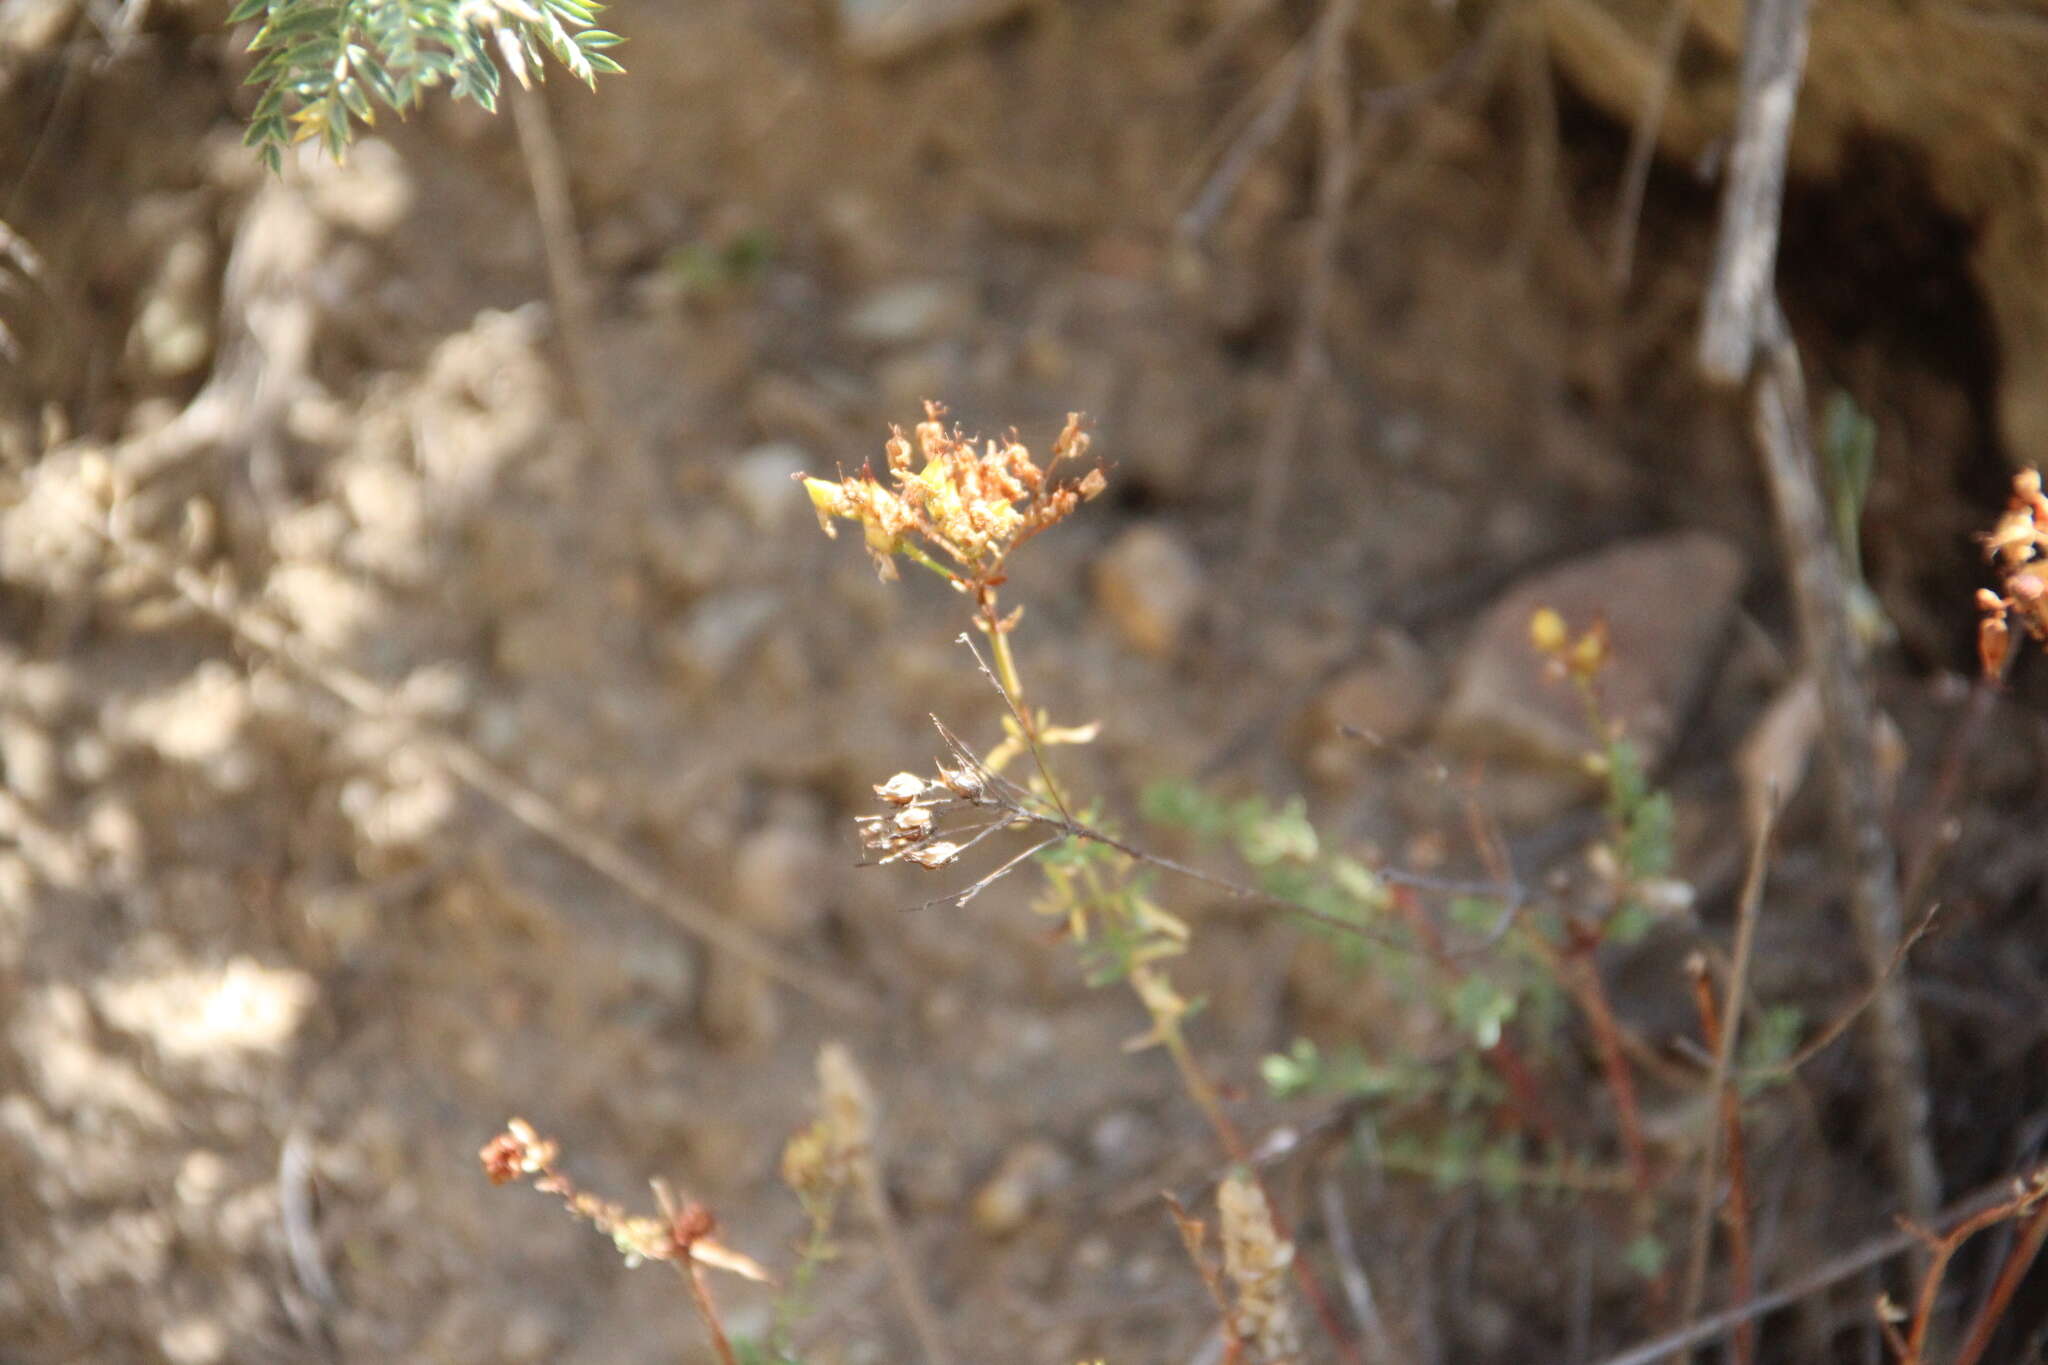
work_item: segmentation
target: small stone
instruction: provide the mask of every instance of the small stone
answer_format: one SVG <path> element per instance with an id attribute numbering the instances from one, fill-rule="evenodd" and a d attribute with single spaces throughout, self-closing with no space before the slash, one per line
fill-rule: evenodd
<path id="1" fill-rule="evenodd" d="M 774 531 L 795 513 L 810 514 L 809 504 L 795 478 L 814 463 L 805 448 L 792 442 L 775 442 L 753 448 L 737 458 L 725 471 L 724 484 L 728 499 L 742 511 L 757 531 Z"/>
<path id="2" fill-rule="evenodd" d="M 184 1316 L 169 1322 L 159 1333 L 158 1343 L 164 1357 L 174 1365 L 212 1365 L 225 1357 L 228 1343 L 225 1331 L 215 1319 L 198 1316 Z"/>
<path id="3" fill-rule="evenodd" d="M 715 682 L 725 677 L 760 639 L 783 609 L 781 595 L 761 588 L 720 593 L 702 600 L 667 641 L 664 649 L 669 662 L 686 679 L 696 684 Z"/>
<path id="4" fill-rule="evenodd" d="M 1121 1177 L 1132 1177 L 1150 1169 L 1163 1153 L 1163 1135 L 1157 1122 L 1141 1111 L 1133 1109 L 1116 1109 L 1105 1113 L 1091 1125 L 1088 1135 L 1089 1150 L 1096 1163 L 1110 1174 Z"/>
<path id="5" fill-rule="evenodd" d="M 131 742 L 152 748 L 167 761 L 209 768 L 230 760 L 250 711 L 246 684 L 230 665 L 216 660 L 205 662 L 177 686 L 134 702 L 119 728 Z"/>
<path id="6" fill-rule="evenodd" d="M 34 806 L 47 808 L 58 795 L 62 768 L 56 743 L 42 726 L 21 715 L 0 716 L 0 766 L 6 788 Z"/>
<path id="7" fill-rule="evenodd" d="M 916 280 L 884 286 L 867 294 L 850 309 L 841 323 L 850 339 L 872 345 L 894 346 L 952 335 L 964 330 L 976 314 L 976 300 L 970 287 L 964 283 L 944 280 Z"/>
<path id="8" fill-rule="evenodd" d="M 747 924 L 776 939 L 787 940 L 815 926 L 824 911 L 824 890 L 830 883 L 827 873 L 825 851 L 818 838 L 808 831 L 788 825 L 772 825 L 746 837 L 734 857 L 732 909 Z"/>
<path id="9" fill-rule="evenodd" d="M 205 363 L 212 353 L 214 308 L 209 297 L 214 260 L 212 247 L 204 230 L 194 227 L 175 237 L 162 253 L 155 278 L 145 292 L 128 339 L 129 355 L 145 375 L 163 380 L 193 373 Z"/>
<path id="10" fill-rule="evenodd" d="M 863 62 L 884 62 L 903 57 L 933 43 L 999 22 L 1024 8 L 1025 0 L 838 0 L 838 32 L 847 54 Z"/>
<path id="11" fill-rule="evenodd" d="M 1058 1148 L 1043 1140 L 1030 1140 L 1006 1153 L 993 1176 L 977 1191 L 971 1211 L 976 1228 L 990 1237 L 1006 1237 L 1021 1228 L 1048 1195 L 1067 1183 L 1073 1174 L 1072 1163 Z"/>
<path id="12" fill-rule="evenodd" d="M 1440 696 L 1437 674 L 1419 647 L 1405 635 L 1389 629 L 1375 638 L 1369 658 L 1331 681 L 1307 706 L 1298 727 L 1301 763 L 1313 779 L 1330 787 L 1345 787 L 1356 783 L 1370 767 L 1383 760 L 1379 745 L 1409 739 L 1425 725 Z"/>
<path id="13" fill-rule="evenodd" d="M 1106 549 L 1094 565 L 1093 576 L 1097 602 L 1126 644 L 1139 652 L 1156 657 L 1171 655 L 1202 601 L 1205 589 L 1202 571 L 1192 552 L 1173 534 L 1157 524 L 1145 524 L 1126 531 Z"/>
<path id="14" fill-rule="evenodd" d="M 1741 591 L 1745 568 L 1738 550 L 1706 532 L 1682 532 L 1622 544 L 1536 575 L 1512 589 L 1485 613 L 1459 660 L 1454 691 L 1438 729 L 1446 746 L 1470 755 L 1507 760 L 1558 777 L 1583 773 L 1582 756 L 1596 746 L 1579 696 L 1569 683 L 1546 676 L 1545 661 L 1530 643 L 1530 622 L 1540 607 L 1556 609 L 1575 637 L 1603 617 L 1610 631 L 1609 662 L 1598 678 L 1607 717 L 1620 720 L 1647 768 L 1655 768 L 1712 673 Z M 1557 799 L 1563 805 L 1586 779 L 1579 776 Z"/>
<path id="15" fill-rule="evenodd" d="M 641 532 L 640 553 L 658 587 L 683 598 L 695 598 L 715 586 L 730 566 L 740 564 L 747 537 L 739 518 L 722 507 L 706 506 L 681 518 L 651 517 Z"/>

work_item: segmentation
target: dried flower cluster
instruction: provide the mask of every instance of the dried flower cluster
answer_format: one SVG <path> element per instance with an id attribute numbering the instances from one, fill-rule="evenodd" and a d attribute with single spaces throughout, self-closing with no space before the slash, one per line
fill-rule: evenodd
<path id="1" fill-rule="evenodd" d="M 871 1089 L 846 1046 L 833 1041 L 822 1048 L 816 1061 L 820 1091 L 819 1118 L 788 1140 L 780 1168 L 785 1183 L 806 1203 L 828 1201 L 850 1186 L 873 1149 L 876 1107 Z"/>
<path id="2" fill-rule="evenodd" d="M 857 818 L 863 846 L 882 855 L 877 861 L 884 864 L 906 859 L 930 870 L 950 865 L 971 843 L 1009 822 L 1005 820 L 977 828 L 971 835 L 946 828 L 943 817 L 962 808 L 993 804 L 988 779 L 973 766 L 951 769 L 940 766 L 933 780 L 904 771 L 873 788 L 884 804 L 881 810 Z M 938 836 L 943 832 L 960 833 L 970 841 L 966 844 Z"/>
<path id="3" fill-rule="evenodd" d="M 1286 1282 L 1294 1257 L 1294 1246 L 1278 1236 L 1266 1197 L 1257 1182 L 1244 1170 L 1234 1170 L 1220 1185 L 1217 1195 L 1225 1273 L 1235 1294 L 1230 1321 L 1231 1334 L 1254 1349 L 1259 1359 L 1272 1362 L 1297 1359 L 1303 1346 L 1286 1291 Z"/>
<path id="4" fill-rule="evenodd" d="M 1090 444 L 1078 414 L 1071 414 L 1043 470 L 1018 440 L 988 441 L 978 453 L 973 439 L 945 426 L 943 405 L 927 401 L 927 420 L 916 427 L 916 454 L 900 428 L 894 428 L 885 448 L 887 479 L 865 466 L 858 475 L 834 481 L 805 476 L 802 480 L 827 534 L 835 534 L 834 517 L 855 521 L 863 527 L 868 548 L 884 580 L 896 578 L 895 557 L 904 554 L 940 572 L 964 590 L 980 590 L 999 583 L 1007 554 L 1036 534 L 1060 522 L 1105 486 L 1099 468 L 1066 480 L 1051 476 L 1059 465 L 1080 460 Z M 935 555 L 951 562 L 951 570 L 938 562 Z"/>
<path id="5" fill-rule="evenodd" d="M 1982 615 L 1979 631 L 1980 658 L 1985 677 L 2001 677 L 2010 648 L 2009 614 L 2017 614 L 2030 636 L 2048 643 L 2048 557 L 2048 497 L 2044 497 L 2040 472 L 2030 468 L 2013 475 L 2013 494 L 2003 515 L 1984 541 L 1999 578 L 2001 591 L 1980 588 L 1976 599 Z"/>
<path id="6" fill-rule="evenodd" d="M 515 1118 L 479 1152 L 485 1173 L 495 1186 L 531 1178 L 536 1191 L 560 1197 L 569 1211 L 610 1238 L 630 1266 L 652 1261 L 686 1264 L 693 1262 L 725 1270 L 760 1283 L 772 1279 L 757 1262 L 714 1241 L 717 1220 L 703 1205 L 688 1201 L 672 1207 L 664 1196 L 664 1214 L 658 1217 L 631 1214 L 622 1206 L 580 1190 L 558 1166 L 560 1143 L 540 1137 L 523 1119 Z"/>

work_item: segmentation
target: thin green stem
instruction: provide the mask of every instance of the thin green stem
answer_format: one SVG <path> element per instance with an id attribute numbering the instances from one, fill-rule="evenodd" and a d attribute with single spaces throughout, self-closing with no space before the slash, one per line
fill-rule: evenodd
<path id="1" fill-rule="evenodd" d="M 1007 631 L 1003 629 L 994 589 L 984 589 L 981 595 L 982 628 L 990 637 L 998 680 L 1008 699 L 1016 722 L 1028 747 L 1051 800 L 1062 817 L 1071 823 L 1072 816 L 1044 753 L 1036 725 L 1027 701 Z"/>

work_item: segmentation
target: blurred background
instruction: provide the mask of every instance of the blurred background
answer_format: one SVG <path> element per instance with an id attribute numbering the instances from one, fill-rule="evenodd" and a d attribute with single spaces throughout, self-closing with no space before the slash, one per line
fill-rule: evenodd
<path id="1" fill-rule="evenodd" d="M 942 584 L 880 584 L 853 537 L 825 540 L 790 474 L 855 469 L 935 398 L 965 427 L 1047 448 L 1069 411 L 1086 412 L 1110 492 L 1018 560 L 1019 649 L 1038 704 L 1103 733 L 1070 762 L 1126 826 L 1155 779 L 1306 797 L 1325 838 L 1406 865 L 1471 876 L 1468 790 L 1501 822 L 1528 885 L 1577 876 L 1600 813 L 1519 649 L 1529 604 L 1618 621 L 1614 683 L 1676 808 L 1674 873 L 1697 892 L 1685 922 L 1602 964 L 1625 1019 L 1651 1041 L 1694 1028 L 1676 963 L 1699 937 L 1724 938 L 1745 852 L 1739 750 L 1796 679 L 1799 648 L 1743 403 L 1702 384 L 1693 360 L 1741 45 L 1735 0 L 1331 0 L 624 0 L 604 16 L 627 71 L 587 91 L 561 73 L 516 112 L 448 102 L 377 121 L 341 162 L 295 154 L 274 178 L 245 146 L 247 37 L 216 3 L 0 2 L 0 221 L 15 237 L 0 317 L 0 1362 L 644 1361 L 696 1358 L 686 1297 L 529 1193 L 491 1191 L 475 1152 L 514 1113 L 559 1139 L 587 1185 L 635 1203 L 656 1174 L 716 1209 L 730 1245 L 778 1264 L 804 1223 L 776 1174 L 783 1140 L 812 1114 L 817 1046 L 843 1038 L 880 1096 L 891 1202 L 962 1360 L 1194 1360 L 1214 1319 L 1156 1192 L 1200 1193 L 1220 1158 L 1163 1056 L 1116 1051 L 1145 1021 L 1124 993 L 1090 990 L 1020 875 L 962 908 L 911 909 L 953 883 L 853 864 L 871 785 L 938 755 L 930 714 L 990 745 L 999 721 Z M 1861 514 L 1861 572 L 1889 634 L 1874 656 L 1901 849 L 1945 828 L 1941 927 L 1912 963 L 1944 1186 L 1965 1192 L 2034 1156 L 2048 1132 L 2041 670 L 2024 660 L 1942 810 L 1929 797 L 1967 706 L 1985 530 L 2048 430 L 2048 20 L 2022 1 L 1907 6 L 1852 0 L 1819 8 L 1793 144 L 1779 284 L 1816 400 L 1869 419 L 1875 470 Z M 1399 1361 L 1593 1360 L 1661 1326 L 1626 1259 L 1628 1201 L 1422 1181 L 1346 1156 L 1342 1132 L 1269 1175 L 1320 1257 L 1319 1186 L 1339 1185 Z M 1329 1111 L 1267 1098 L 1258 1059 L 1299 1035 L 1432 1056 L 1431 1028 L 1279 920 L 1167 882 L 1160 897 L 1196 923 L 1197 1041 L 1255 1136 Z M 1859 1048 L 1842 1043 L 1758 1121 L 1752 1174 L 1770 1283 L 1892 1225 Z M 1753 990 L 1817 1023 L 1858 993 L 1817 782 L 1786 805 Z M 865 1002 L 849 1014 L 730 959 L 462 778 L 426 734 L 452 735 L 564 822 L 626 851 L 686 903 L 775 945 Z M 913 1341 L 857 1217 L 800 1337 L 816 1362 L 910 1359 Z M 1769 1360 L 1876 1360 L 1868 1276 L 1776 1319 Z M 220 586 L 317 666 L 373 685 L 383 710 L 353 705 L 166 585 L 173 564 Z M 1698 1125 L 1687 1092 L 1649 1093 L 1646 1120 L 1674 1163 Z M 1588 1147 L 1615 1150 L 1581 1039 Z M 132 547 L 107 543 L 88 513 L 114 489 Z M 736 1331 L 765 1322 L 764 1295 L 725 1288 Z M 975 1201 L 1001 1179 L 1021 1190 L 1014 1217 Z M 2014 1343 L 2041 1323 L 2040 1294 L 2015 1310 Z"/>

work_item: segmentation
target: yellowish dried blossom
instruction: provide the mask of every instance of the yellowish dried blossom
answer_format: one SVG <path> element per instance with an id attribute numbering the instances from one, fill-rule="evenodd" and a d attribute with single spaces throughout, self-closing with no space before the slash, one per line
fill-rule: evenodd
<path id="1" fill-rule="evenodd" d="M 1049 476 L 1055 466 L 1080 459 L 1090 442 L 1072 413 L 1043 469 L 1016 440 L 975 442 L 945 424 L 943 406 L 927 402 L 927 419 L 915 428 L 916 447 L 896 428 L 885 446 L 886 475 L 871 470 L 835 481 L 804 476 L 803 483 L 828 535 L 835 533 L 834 518 L 858 522 L 883 578 L 894 578 L 896 556 L 914 557 L 965 587 L 981 589 L 1000 579 L 1005 557 L 1030 537 L 1060 521 L 1106 486 L 1100 469 L 1063 481 Z"/>
<path id="2" fill-rule="evenodd" d="M 1254 1349 L 1259 1359 L 1271 1362 L 1295 1360 L 1303 1347 L 1287 1293 L 1286 1279 L 1294 1258 L 1294 1245 L 1278 1237 L 1265 1196 L 1257 1183 L 1243 1170 L 1234 1170 L 1218 1188 L 1218 1201 L 1225 1273 L 1234 1293 L 1231 1325 L 1234 1336 Z"/>

